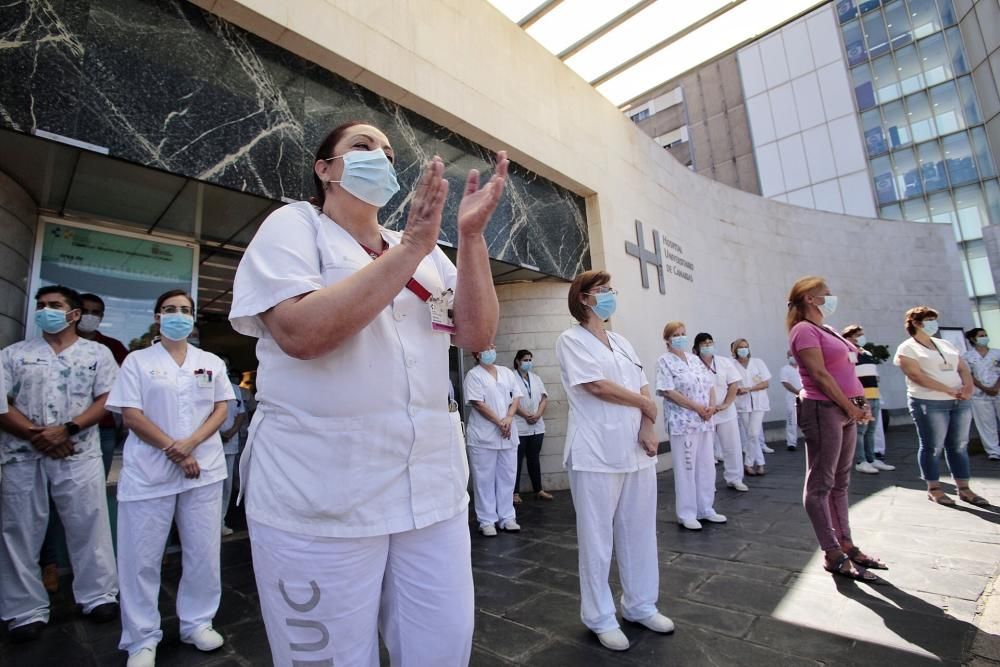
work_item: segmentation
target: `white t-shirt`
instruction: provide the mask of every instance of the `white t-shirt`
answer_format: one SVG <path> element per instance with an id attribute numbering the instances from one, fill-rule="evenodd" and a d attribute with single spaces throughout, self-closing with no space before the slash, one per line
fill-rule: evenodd
<path id="1" fill-rule="evenodd" d="M 934 349 L 925 347 L 911 337 L 899 344 L 892 363 L 901 367 L 900 358 L 905 357 L 916 360 L 921 370 L 933 379 L 957 391 L 963 384 L 958 372 L 959 352 L 950 342 L 942 339 L 933 339 Z M 955 400 L 954 396 L 940 391 L 928 389 L 914 382 L 906 376 L 907 393 L 910 397 L 928 400 Z"/>
<path id="2" fill-rule="evenodd" d="M 522 386 L 522 395 L 520 399 L 519 408 L 529 413 L 535 413 L 543 398 L 547 396 L 547 390 L 541 378 L 529 370 L 527 380 L 515 370 L 515 376 Z M 544 418 L 539 418 L 535 424 L 529 424 L 521 415 L 515 415 L 514 420 L 519 436 L 535 435 L 545 432 Z"/>
<path id="3" fill-rule="evenodd" d="M 518 429 L 513 423 L 510 435 L 507 439 L 502 437 L 499 427 L 490 421 L 471 405 L 473 401 L 483 402 L 488 409 L 501 419 L 507 414 L 514 398 L 520 398 L 523 392 L 523 386 L 512 370 L 506 367 L 493 365 L 497 375 L 496 379 L 482 366 L 478 364 L 467 373 L 464 384 L 465 403 L 470 406 L 466 433 L 467 446 L 488 449 L 508 449 L 518 446 Z"/>
<path id="4" fill-rule="evenodd" d="M 741 377 L 741 387 L 749 388 L 772 377 L 765 363 L 759 358 L 751 357 L 745 368 L 739 361 L 734 359 L 732 363 Z M 737 396 L 735 402 L 738 412 L 768 411 L 770 407 L 767 389 Z"/>
<path id="5" fill-rule="evenodd" d="M 797 392 L 801 392 L 802 388 L 801 378 L 797 367 L 787 364 L 781 368 L 779 375 L 780 382 L 788 384 L 797 390 Z M 786 403 L 794 404 L 796 396 L 791 393 L 783 386 L 780 387 L 781 391 Z"/>
<path id="6" fill-rule="evenodd" d="M 236 383 L 230 383 L 234 392 L 235 399 L 227 402 L 227 413 L 226 418 L 220 428 L 220 432 L 229 431 L 234 425 L 239 414 L 245 414 L 246 412 L 242 390 Z M 240 434 L 238 430 L 229 440 L 224 440 L 223 445 L 224 453 L 228 455 L 233 454 L 238 454 L 239 450 L 239 438 Z"/>
<path id="7" fill-rule="evenodd" d="M 217 402 L 234 400 L 233 388 L 227 377 L 225 364 L 219 357 L 188 344 L 184 364 L 180 367 L 162 345 L 156 344 L 150 347 L 132 352 L 126 357 L 106 403 L 107 409 L 120 413 L 123 408 L 137 408 L 168 437 L 175 440 L 189 437 L 209 418 Z M 227 475 L 221 437 L 216 431 L 192 451 L 201 471 L 199 478 L 187 479 L 181 467 L 172 462 L 160 449 L 143 441 L 134 431 L 130 431 L 124 444 L 122 469 L 117 490 L 118 501 L 141 500 L 173 495 L 225 479 Z"/>
<path id="8" fill-rule="evenodd" d="M 238 332 L 258 338 L 257 408 L 240 465 L 249 519 L 283 530 L 322 537 L 371 537 L 420 528 L 455 516 L 468 506 L 468 467 L 464 445 L 448 411 L 450 335 L 433 331 L 428 305 L 405 287 L 366 327 L 331 352 L 313 360 L 295 359 L 280 349 L 259 316 L 282 301 L 343 281 L 373 261 L 359 243 L 335 222 L 306 202 L 280 207 L 267 218 L 244 253 L 235 278 L 231 322 Z M 456 286 L 456 266 L 436 247 L 419 265 L 414 276 L 433 296 Z M 382 237 L 392 246 L 398 245 L 402 233 L 381 229 Z"/>
<path id="9" fill-rule="evenodd" d="M 707 366 L 712 376 L 715 400 L 716 404 L 722 404 L 725 400 L 731 384 L 741 382 L 742 377 L 736 368 L 736 364 L 731 360 L 717 355 L 713 355 L 712 363 Z M 712 416 L 712 426 L 725 423 L 737 418 L 736 399 L 730 406 L 724 410 Z"/>
<path id="10" fill-rule="evenodd" d="M 637 393 L 648 381 L 635 350 L 624 337 L 613 332 L 607 334 L 611 342 L 611 349 L 582 326 L 576 325 L 560 334 L 556 344 L 556 354 L 560 367 L 561 377 L 569 402 L 569 413 L 563 463 L 579 471 L 620 473 L 636 471 L 656 464 L 656 457 L 648 457 L 637 441 L 642 415 L 638 408 L 620 405 L 598 399 L 580 385 L 594 381 L 609 380 Z"/>

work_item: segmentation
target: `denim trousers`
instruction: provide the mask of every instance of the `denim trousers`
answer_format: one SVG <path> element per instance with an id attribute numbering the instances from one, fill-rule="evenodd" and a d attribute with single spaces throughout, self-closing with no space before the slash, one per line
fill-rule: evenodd
<path id="1" fill-rule="evenodd" d="M 872 422 L 859 423 L 857 427 L 857 439 L 858 443 L 855 462 L 860 464 L 863 460 L 872 463 L 875 459 L 875 440 L 878 423 L 877 418 L 880 408 L 880 399 L 867 399 L 873 418 Z"/>
<path id="2" fill-rule="evenodd" d="M 956 480 L 968 480 L 970 476 L 967 447 L 972 415 L 970 401 L 946 400 L 933 400 L 910 397 L 908 401 L 909 410 L 916 427 L 919 441 L 918 460 L 921 476 L 925 481 L 934 482 L 940 480 L 939 459 L 942 449 L 952 477 Z"/>

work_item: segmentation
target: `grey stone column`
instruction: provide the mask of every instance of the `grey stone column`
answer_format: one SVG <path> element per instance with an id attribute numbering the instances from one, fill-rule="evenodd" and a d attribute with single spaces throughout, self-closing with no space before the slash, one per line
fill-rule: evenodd
<path id="1" fill-rule="evenodd" d="M 30 271 L 38 219 L 37 205 L 28 192 L 4 173 L 0 172 L 0 348 L 24 338 L 25 319 Z"/>

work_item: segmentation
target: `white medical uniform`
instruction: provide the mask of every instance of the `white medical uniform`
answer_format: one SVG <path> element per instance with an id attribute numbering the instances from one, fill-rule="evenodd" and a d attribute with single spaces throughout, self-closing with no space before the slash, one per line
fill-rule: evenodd
<path id="1" fill-rule="evenodd" d="M 160 567 L 171 524 L 176 520 L 182 548 L 182 572 L 176 603 L 182 638 L 211 625 L 221 598 L 220 548 L 221 496 L 226 470 L 221 438 L 216 431 L 192 451 L 200 469 L 200 477 L 190 479 L 160 449 L 143 441 L 135 431 L 130 431 L 123 447 L 123 464 L 118 485 L 118 563 L 121 582 L 122 634 L 119 648 L 133 654 L 146 647 L 155 647 L 162 638 L 158 601 L 161 582 Z M 162 345 L 156 344 L 127 356 L 107 403 L 109 410 L 120 413 L 125 408 L 136 408 L 173 441 L 189 437 L 211 416 L 217 402 L 235 399 L 224 362 L 218 357 L 188 344 L 185 361 L 180 367 Z"/>
<path id="2" fill-rule="evenodd" d="M 723 476 L 726 483 L 731 485 L 742 482 L 744 476 L 743 457 L 737 410 L 734 401 L 727 409 L 713 415 L 712 423 L 715 433 L 715 440 L 724 468 Z M 732 361 L 713 354 L 712 362 L 707 367 L 712 376 L 716 405 L 721 404 L 725 399 L 731 384 L 740 382 L 742 378 Z"/>
<path id="3" fill-rule="evenodd" d="M 259 316 L 283 301 L 343 281 L 373 261 L 352 236 L 312 205 L 302 202 L 280 208 L 267 218 L 250 244 L 238 268 L 230 317 L 236 331 L 258 338 L 257 408 L 240 464 L 241 495 L 246 497 L 256 579 L 274 664 L 287 665 L 295 660 L 330 661 L 337 665 L 378 665 L 379 589 L 381 593 L 383 636 L 394 664 L 466 665 L 470 655 L 474 612 L 467 507 L 468 467 L 456 412 L 448 413 L 448 335 L 433 330 L 428 305 L 406 287 L 361 331 L 324 356 L 307 360 L 293 358 L 280 349 Z M 456 268 L 438 248 L 421 261 L 413 277 L 433 295 L 456 286 Z M 398 245 L 402 233 L 381 229 L 382 237 L 392 246 Z"/>
<path id="4" fill-rule="evenodd" d="M 782 385 L 781 389 L 786 411 L 786 446 L 791 447 L 797 447 L 798 441 L 798 429 L 797 416 L 796 395 L 792 394 Z M 781 370 L 779 375 L 781 383 L 786 383 L 795 388 L 800 393 L 802 389 L 801 377 L 796 366 L 786 364 Z"/>
<path id="5" fill-rule="evenodd" d="M 532 415 L 537 411 L 542 399 L 548 396 L 547 390 L 541 377 L 533 372 L 529 371 L 527 380 L 516 371 L 514 373 L 521 385 L 522 393 L 519 400 L 519 408 Z M 529 424 L 524 417 L 518 414 L 514 415 L 514 422 L 517 427 L 518 436 L 521 437 L 545 433 L 545 426 L 544 417 L 540 417 L 534 424 Z"/>
<path id="6" fill-rule="evenodd" d="M 583 387 L 585 383 L 608 380 L 636 393 L 649 383 L 633 347 L 623 336 L 608 331 L 611 349 L 579 324 L 562 333 L 556 342 L 556 353 L 569 403 L 569 413 L 564 458 L 569 474 L 577 524 L 581 594 L 581 620 L 596 634 L 618 628 L 608 574 L 614 545 L 623 589 L 622 614 L 629 620 L 641 620 L 657 612 L 659 580 L 656 534 L 656 457 L 648 457 L 637 440 L 642 417 L 640 409 L 599 400 Z"/>
<path id="7" fill-rule="evenodd" d="M 9 410 L 8 406 L 6 385 L 4 378 L 4 374 L 0 371 L 0 414 L 7 414 Z M 0 484 L 2 484 L 2 453 L 0 453 Z M 1 517 L 0 521 L 2 521 Z"/>
<path id="8" fill-rule="evenodd" d="M 115 602 L 118 590 L 98 430 L 95 424 L 72 437 L 76 453 L 60 460 L 46 457 L 28 442 L 5 432 L 0 435 L 0 459 L 4 467 L 0 512 L 3 518 L 0 545 L 0 615 L 14 628 L 38 621 L 49 622 L 49 596 L 42 584 L 38 559 L 48 523 L 50 493 L 64 527 L 72 569 L 74 598 L 86 614 L 101 604 Z M 81 338 L 57 355 L 42 336 L 10 345 L 0 353 L 5 384 L 16 408 L 35 424 L 48 426 L 62 424 L 82 414 L 97 398 L 111 390 L 119 368 L 107 346 Z"/>
<path id="9" fill-rule="evenodd" d="M 704 420 L 694 411 L 680 406 L 664 396 L 663 400 L 673 459 L 676 514 L 679 522 L 690 521 L 714 515 L 715 475 L 713 456 L 714 429 L 711 420 Z M 685 353 L 683 359 L 669 352 L 659 357 L 656 380 L 656 392 L 675 391 L 697 404 L 706 406 L 713 403 L 714 380 L 712 374 L 702 361 L 693 355 Z"/>
<path id="10" fill-rule="evenodd" d="M 467 373 L 464 383 L 465 402 L 470 406 L 466 433 L 469 461 L 473 476 L 475 511 L 479 525 L 502 523 L 516 518 L 513 500 L 517 462 L 516 457 L 519 438 L 517 427 L 512 421 L 510 436 L 503 439 L 499 428 L 472 406 L 472 401 L 480 402 L 501 419 L 507 414 L 514 399 L 523 396 L 523 385 L 511 369 L 494 365 L 497 375 L 496 379 L 481 365 L 476 365 Z"/>
<path id="11" fill-rule="evenodd" d="M 228 440 L 223 440 L 223 446 L 227 475 L 223 483 L 222 507 L 222 524 L 225 525 L 225 519 L 230 503 L 234 479 L 235 465 L 239 453 L 240 441 L 240 433 L 239 431 Z M 220 428 L 220 432 L 231 430 L 239 414 L 246 414 L 243 390 L 236 383 L 230 383 L 236 400 L 227 401 L 227 412 L 226 419 Z"/>
<path id="12" fill-rule="evenodd" d="M 735 403 L 739 414 L 740 428 L 746 466 L 763 466 L 765 462 L 762 446 L 763 431 L 762 427 L 764 415 L 770 408 L 768 393 L 766 389 L 737 396 Z M 741 387 L 746 388 L 753 386 L 772 377 L 765 363 L 756 357 L 751 357 L 745 369 L 738 360 L 732 362 L 741 376 Z"/>
<path id="13" fill-rule="evenodd" d="M 1000 437 L 998 437 L 998 421 L 1000 421 L 1000 396 L 990 396 L 976 386 L 971 398 L 973 418 L 985 451 L 991 457 L 1000 456 Z M 968 365 L 973 376 L 980 384 L 993 387 L 1000 378 L 1000 349 L 988 349 L 986 355 L 981 355 L 976 349 L 970 349 L 961 356 Z"/>

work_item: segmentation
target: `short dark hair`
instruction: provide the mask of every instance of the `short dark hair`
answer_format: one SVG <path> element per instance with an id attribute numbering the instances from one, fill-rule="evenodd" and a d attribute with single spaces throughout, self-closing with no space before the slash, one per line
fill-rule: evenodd
<path id="1" fill-rule="evenodd" d="M 611 280 L 610 274 L 602 270 L 590 270 L 577 275 L 570 287 L 568 295 L 568 304 L 570 313 L 578 322 L 583 323 L 588 319 L 588 307 L 580 301 L 580 295 L 588 293 L 595 287 L 608 284 Z"/>
<path id="2" fill-rule="evenodd" d="M 975 345 L 975 339 L 979 336 L 980 332 L 984 334 L 987 334 L 986 330 L 981 327 L 975 327 L 966 331 L 964 335 L 966 339 L 970 344 Z"/>
<path id="3" fill-rule="evenodd" d="M 91 301 L 99 303 L 102 313 L 106 307 L 104 302 L 102 298 L 96 294 L 90 293 L 85 293 L 80 295 L 81 302 L 86 301 Z"/>
<path id="4" fill-rule="evenodd" d="M 714 343 L 714 338 L 710 334 L 705 332 L 701 332 L 696 335 L 694 339 L 693 348 L 696 352 L 699 348 L 701 344 L 708 340 L 712 340 Z"/>
<path id="5" fill-rule="evenodd" d="M 852 324 L 843 328 L 841 335 L 845 338 L 852 338 L 858 335 L 863 329 L 862 325 L 856 324 Z"/>
<path id="6" fill-rule="evenodd" d="M 516 371 L 519 363 L 523 357 L 528 356 L 532 356 L 533 358 L 533 354 L 530 350 L 524 349 L 519 349 L 516 353 L 514 357 L 513 363 L 513 367 Z"/>
<path id="7" fill-rule="evenodd" d="M 912 336 L 916 334 L 918 324 L 922 325 L 924 319 L 938 319 L 938 312 L 928 306 L 919 306 L 909 309 L 906 313 L 904 322 L 907 332 Z"/>
<path id="8" fill-rule="evenodd" d="M 181 296 L 185 297 L 191 305 L 192 311 L 195 311 L 195 305 L 193 300 L 189 293 L 182 289 L 173 289 L 175 290 L 170 290 L 160 295 L 156 302 L 154 309 L 154 313 L 159 313 L 164 302 L 172 297 Z"/>
<path id="9" fill-rule="evenodd" d="M 71 309 L 82 309 L 81 296 L 77 291 L 65 286 L 59 285 L 44 286 L 38 289 L 34 297 L 36 301 L 46 294 L 58 294 L 64 297 Z"/>

